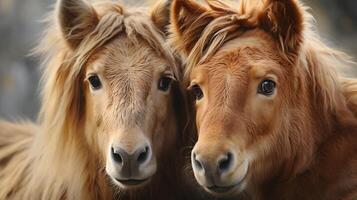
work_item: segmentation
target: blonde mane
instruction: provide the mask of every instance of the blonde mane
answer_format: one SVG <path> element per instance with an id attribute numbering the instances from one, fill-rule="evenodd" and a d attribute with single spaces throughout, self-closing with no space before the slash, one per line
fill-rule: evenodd
<path id="1" fill-rule="evenodd" d="M 43 86 L 42 95 L 42 106 L 39 118 L 39 131 L 32 140 L 27 140 L 27 150 L 20 153 L 23 160 L 19 163 L 17 159 L 10 160 L 8 165 L 4 171 L 0 172 L 0 199 L 111 199 L 113 192 L 105 177 L 105 171 L 98 165 L 104 161 L 100 159 L 99 151 L 96 147 L 96 137 L 86 134 L 85 123 L 85 100 L 83 92 L 84 69 L 93 54 L 98 51 L 107 43 L 120 34 L 125 34 L 133 43 L 138 43 L 140 39 L 145 41 L 170 63 L 177 79 L 181 80 L 181 75 L 172 53 L 166 46 L 163 35 L 154 25 L 145 9 L 125 10 L 119 3 L 109 2 L 94 4 L 95 12 L 98 17 L 98 24 L 92 32 L 85 33 L 84 39 L 75 51 L 64 39 L 59 28 L 59 23 L 53 16 L 57 16 L 56 12 L 49 15 L 51 17 L 46 20 L 49 25 L 45 33 L 43 40 L 34 53 L 45 56 L 44 73 L 42 79 Z M 72 31 L 70 40 L 84 35 L 76 35 L 76 29 L 84 28 L 85 24 L 78 24 Z M 6 181 L 1 180 L 5 175 L 12 178 Z"/>

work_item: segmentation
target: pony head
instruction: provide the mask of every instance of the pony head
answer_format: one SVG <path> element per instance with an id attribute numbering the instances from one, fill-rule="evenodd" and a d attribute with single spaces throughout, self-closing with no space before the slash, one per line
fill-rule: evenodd
<path id="1" fill-rule="evenodd" d="M 304 7 L 295 0 L 241 0 L 238 5 L 229 4 L 218 0 L 207 0 L 208 7 L 191 0 L 174 0 L 172 9 L 171 44 L 181 53 L 186 64 L 185 79 L 189 89 L 196 100 L 196 123 L 198 131 L 198 139 L 191 156 L 194 173 L 198 183 L 211 193 L 218 195 L 237 193 L 244 191 L 255 191 L 266 182 L 274 178 L 287 179 L 306 169 L 310 162 L 323 133 L 330 128 L 325 123 L 336 110 L 343 110 L 344 101 L 337 89 L 338 88 L 330 63 L 337 63 L 334 56 L 338 54 L 320 43 L 313 32 L 309 30 L 311 18 L 305 11 Z"/>
<path id="2" fill-rule="evenodd" d="M 46 81 L 42 119 L 49 129 L 52 124 L 60 124 L 64 144 L 68 144 L 69 140 L 74 137 L 76 142 L 86 151 L 83 156 L 89 159 L 96 160 L 104 166 L 108 175 L 114 183 L 125 189 L 129 189 L 144 185 L 152 179 L 160 165 L 160 160 L 171 156 L 173 150 L 177 149 L 179 117 L 182 110 L 180 106 L 183 101 L 178 83 L 181 78 L 179 68 L 174 57 L 165 44 L 165 30 L 168 20 L 169 2 L 160 2 L 149 15 L 145 10 L 129 10 L 114 2 L 91 4 L 81 0 L 60 0 L 57 5 L 57 24 L 56 28 L 49 29 L 48 41 L 41 45 L 45 52 L 51 52 L 49 66 L 46 70 L 45 75 Z"/>

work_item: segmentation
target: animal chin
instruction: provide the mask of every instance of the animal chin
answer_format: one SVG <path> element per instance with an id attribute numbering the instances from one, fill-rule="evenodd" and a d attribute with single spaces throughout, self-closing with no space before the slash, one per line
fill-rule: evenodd
<path id="1" fill-rule="evenodd" d="M 219 186 L 215 185 L 207 187 L 204 187 L 206 191 L 207 191 L 212 194 L 218 196 L 227 196 L 231 195 L 235 193 L 240 193 L 238 192 L 242 191 L 245 186 L 245 182 L 244 182 L 248 174 L 249 164 L 249 163 L 250 162 L 246 161 L 241 165 L 238 167 L 244 167 L 243 169 L 243 173 L 244 175 L 239 178 L 239 180 L 234 184 L 227 186 Z"/>
<path id="2" fill-rule="evenodd" d="M 128 190 L 137 188 L 142 187 L 148 183 L 149 182 L 150 182 L 151 177 L 147 177 L 149 178 L 141 179 L 121 179 L 113 178 L 115 184 L 119 186 L 119 187 L 123 189 L 127 189 Z"/>
<path id="3" fill-rule="evenodd" d="M 214 185 L 209 187 L 205 187 L 205 190 L 214 195 L 219 196 L 227 196 L 240 191 L 242 188 L 243 183 L 244 179 L 243 177 L 238 183 L 228 186 L 220 186 Z"/>
<path id="4" fill-rule="evenodd" d="M 227 186 L 223 187 L 217 186 L 205 187 L 206 190 L 210 193 L 214 195 L 225 196 L 230 194 L 234 192 L 239 186 L 240 185 L 233 185 L 231 186 Z"/>

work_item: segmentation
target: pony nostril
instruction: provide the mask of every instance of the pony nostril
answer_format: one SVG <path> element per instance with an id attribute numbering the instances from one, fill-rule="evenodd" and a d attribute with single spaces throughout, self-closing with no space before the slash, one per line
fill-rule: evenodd
<path id="1" fill-rule="evenodd" d="M 146 146 L 144 150 L 140 153 L 137 159 L 137 160 L 139 164 L 143 163 L 148 159 L 149 151 L 150 150 L 148 146 Z"/>
<path id="2" fill-rule="evenodd" d="M 193 163 L 196 168 L 200 170 L 204 168 L 203 167 L 200 161 L 198 159 L 197 161 L 196 155 L 197 154 L 193 153 Z"/>
<path id="3" fill-rule="evenodd" d="M 112 146 L 111 150 L 112 156 L 115 162 L 120 163 L 124 162 L 123 161 L 122 157 L 118 152 L 117 154 Z"/>
<path id="4" fill-rule="evenodd" d="M 232 153 L 228 152 L 230 153 L 227 153 L 225 157 L 219 160 L 218 164 L 218 168 L 220 172 L 224 172 L 228 170 L 229 170 L 229 169 L 231 166 L 233 160 L 233 156 Z"/>

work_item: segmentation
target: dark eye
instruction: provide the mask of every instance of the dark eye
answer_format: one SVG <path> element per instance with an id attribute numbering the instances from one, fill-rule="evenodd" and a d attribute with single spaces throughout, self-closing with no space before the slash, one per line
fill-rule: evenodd
<path id="1" fill-rule="evenodd" d="M 101 88 L 102 86 L 101 82 L 98 76 L 96 75 L 91 75 L 88 79 L 89 83 L 90 82 L 92 89 L 97 90 Z"/>
<path id="2" fill-rule="evenodd" d="M 196 98 L 194 99 L 198 100 L 202 99 L 204 95 L 203 96 L 203 91 L 201 89 L 198 85 L 194 85 L 190 88 L 192 95 Z"/>
<path id="3" fill-rule="evenodd" d="M 276 87 L 276 83 L 274 81 L 270 80 L 263 80 L 260 84 L 258 88 L 258 93 L 263 95 L 268 96 L 272 95 L 274 92 Z"/>
<path id="4" fill-rule="evenodd" d="M 158 85 L 158 89 L 162 91 L 168 91 L 169 88 L 172 81 L 172 78 L 168 77 L 161 77 L 159 80 Z"/>

